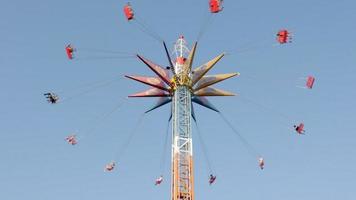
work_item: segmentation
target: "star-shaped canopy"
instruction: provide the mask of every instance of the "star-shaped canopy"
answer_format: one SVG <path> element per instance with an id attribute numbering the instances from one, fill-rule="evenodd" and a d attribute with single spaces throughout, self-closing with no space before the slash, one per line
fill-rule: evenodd
<path id="1" fill-rule="evenodd" d="M 174 72 L 174 67 L 165 44 L 164 45 L 170 65 L 171 71 L 147 59 L 140 55 L 136 56 L 144 63 L 157 75 L 156 77 L 138 76 L 126 75 L 125 77 L 147 85 L 152 86 L 149 89 L 135 94 L 129 95 L 129 97 L 160 97 L 154 106 L 147 111 L 146 112 L 152 111 L 172 101 L 172 96 L 177 85 L 182 84 L 186 85 L 191 88 L 192 94 L 192 102 L 193 102 L 216 112 L 220 112 L 205 98 L 208 96 L 233 96 L 236 94 L 219 89 L 211 87 L 212 85 L 241 74 L 237 73 L 233 73 L 212 75 L 206 75 L 224 55 L 224 52 L 208 62 L 192 70 L 192 66 L 197 46 L 197 41 L 190 51 L 188 57 L 183 64 L 183 68 L 187 78 L 184 79 L 185 83 L 182 83 L 181 75 L 176 75 Z M 173 74 L 171 79 L 169 74 Z"/>

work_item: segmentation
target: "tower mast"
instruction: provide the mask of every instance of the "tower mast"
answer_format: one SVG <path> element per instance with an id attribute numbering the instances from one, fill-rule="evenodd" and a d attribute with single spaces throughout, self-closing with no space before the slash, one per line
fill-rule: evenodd
<path id="1" fill-rule="evenodd" d="M 174 90 L 172 100 L 172 195 L 171 200 L 193 200 L 194 198 L 193 160 L 192 133 L 191 122 L 191 103 L 192 89 L 190 88 L 191 76 L 191 69 L 185 65 L 186 57 L 189 52 L 183 36 L 181 36 L 177 41 L 174 47 L 174 51 L 176 55 L 176 59 L 174 67 L 175 75 L 173 84 Z"/>

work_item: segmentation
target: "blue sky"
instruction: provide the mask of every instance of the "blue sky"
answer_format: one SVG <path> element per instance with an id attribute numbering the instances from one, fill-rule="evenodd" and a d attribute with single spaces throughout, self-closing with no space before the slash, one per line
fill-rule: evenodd
<path id="1" fill-rule="evenodd" d="M 242 76 L 222 83 L 217 87 L 238 93 L 237 97 L 211 98 L 211 102 L 222 111 L 266 160 L 266 170 L 258 170 L 256 158 L 250 155 L 239 140 L 217 114 L 196 106 L 196 112 L 214 171 L 218 177 L 216 184 L 210 187 L 207 182 L 208 171 L 198 138 L 194 134 L 195 176 L 196 199 L 263 199 L 325 199 L 354 199 L 356 180 L 356 139 L 354 128 L 356 117 L 355 100 L 356 95 L 355 84 L 356 43 L 353 38 L 355 34 L 356 2 L 349 0 L 284 1 L 280 0 L 254 1 L 225 1 L 223 12 L 214 17 L 207 31 L 199 42 L 195 65 L 205 62 L 222 52 L 230 52 L 209 74 L 239 72 Z M 122 78 L 112 84 L 57 105 L 48 105 L 42 94 L 48 91 L 57 92 L 65 97 L 76 94 L 76 89 L 84 84 L 107 80 L 127 74 L 154 75 L 150 70 L 136 59 L 84 59 L 71 62 L 66 59 L 64 47 L 69 41 L 81 49 L 100 49 L 138 53 L 163 65 L 167 64 L 163 49 L 159 42 L 143 33 L 125 20 L 122 11 L 125 1 L 96 1 L 70 0 L 54 1 L 36 0 L 32 1 L 2 0 L 0 4 L 0 90 L 0 159 L 0 199 L 12 200 L 25 199 L 52 200 L 67 199 L 168 199 L 170 190 L 168 156 L 164 173 L 165 183 L 157 188 L 153 184 L 154 179 L 161 174 L 160 164 L 169 105 L 146 116 L 131 144 L 118 162 L 118 169 L 112 173 L 103 173 L 103 166 L 112 159 L 125 142 L 142 112 L 153 103 L 155 99 L 132 99 L 121 109 L 99 124 L 98 119 L 122 101 L 126 95 L 146 89 L 143 85 Z M 172 0 L 140 1 L 131 1 L 138 17 L 163 38 L 171 48 L 178 36 L 184 34 L 189 44 L 196 40 L 199 30 L 208 15 L 207 0 Z M 290 29 L 294 34 L 293 43 L 285 46 L 273 45 L 276 31 L 282 28 Z M 94 127 L 93 131 L 74 147 L 67 145 L 64 140 L 65 136 L 76 131 L 81 134 Z M 300 89 L 301 78 L 311 74 L 316 77 L 315 89 L 311 90 Z M 301 120 L 306 124 L 307 135 L 302 136 L 295 135 L 290 127 Z M 252 50 L 238 53 L 244 47 Z"/>

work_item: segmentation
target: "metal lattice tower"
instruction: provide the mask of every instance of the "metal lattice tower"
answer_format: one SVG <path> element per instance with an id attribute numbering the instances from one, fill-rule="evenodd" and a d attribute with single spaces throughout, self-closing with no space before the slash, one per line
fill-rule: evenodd
<path id="1" fill-rule="evenodd" d="M 158 77 L 134 76 L 126 76 L 126 77 L 145 84 L 152 87 L 148 90 L 131 95 L 128 97 L 159 97 L 157 103 L 150 109 L 146 113 L 156 109 L 168 103 L 172 102 L 171 106 L 172 118 L 172 164 L 171 200 L 194 200 L 193 151 L 192 134 L 191 119 L 195 119 L 192 102 L 193 102 L 216 112 L 220 112 L 207 100 L 206 96 L 233 96 L 233 93 L 210 87 L 212 85 L 238 75 L 238 73 L 223 74 L 215 75 L 205 75 L 224 55 L 223 53 L 192 71 L 192 65 L 197 45 L 196 42 L 189 51 L 183 36 L 181 35 L 174 46 L 175 59 L 173 63 L 165 43 L 163 42 L 170 65 L 171 71 L 166 69 L 139 55 L 136 56 L 149 67 Z"/>
<path id="2" fill-rule="evenodd" d="M 185 62 L 187 53 L 189 53 L 186 43 L 183 37 L 180 37 L 176 43 L 174 50 L 177 59 L 176 60 L 174 68 L 176 75 L 176 88 L 173 95 L 172 102 L 172 200 L 184 199 L 185 200 L 190 200 L 194 199 L 193 168 L 193 155 L 192 140 L 191 117 L 191 89 L 189 88 L 190 76 L 190 70 L 185 68 Z"/>
<path id="3" fill-rule="evenodd" d="M 172 190 L 173 200 L 180 199 L 185 199 L 189 200 L 193 199 L 193 152 L 192 143 L 191 120 L 191 92 L 187 86 L 178 86 L 173 96 L 172 107 L 172 125 L 172 134 L 173 138 L 172 143 Z"/>

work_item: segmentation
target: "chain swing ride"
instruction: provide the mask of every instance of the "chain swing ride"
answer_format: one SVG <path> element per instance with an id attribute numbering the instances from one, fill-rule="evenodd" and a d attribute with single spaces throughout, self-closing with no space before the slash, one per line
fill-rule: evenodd
<path id="1" fill-rule="evenodd" d="M 225 53 L 219 55 L 199 67 L 193 68 L 194 57 L 198 47 L 198 42 L 195 42 L 189 50 L 185 37 L 180 35 L 173 48 L 173 53 L 170 53 L 163 39 L 156 32 L 152 30 L 144 23 L 138 19 L 131 4 L 127 3 L 123 9 L 123 13 L 126 19 L 129 23 L 134 24 L 144 33 L 162 43 L 164 48 L 169 65 L 168 67 L 163 67 L 140 55 L 135 55 L 127 52 L 123 52 L 94 49 L 87 49 L 77 48 L 71 44 L 65 45 L 65 52 L 69 60 L 92 59 L 114 59 L 137 58 L 153 71 L 156 76 L 152 77 L 145 76 L 127 75 L 125 77 L 144 84 L 151 87 L 147 90 L 130 95 L 129 98 L 148 97 L 157 97 L 158 99 L 155 105 L 142 114 L 137 124 L 131 132 L 128 139 L 117 154 L 114 160 L 105 165 L 104 171 L 109 172 L 114 171 L 117 166 L 117 162 L 124 153 L 134 136 L 146 113 L 148 113 L 167 104 L 171 104 L 171 110 L 170 117 L 167 124 L 164 148 L 163 152 L 168 149 L 169 128 L 171 124 L 171 135 L 172 139 L 171 150 L 171 200 L 194 200 L 194 163 L 193 154 L 192 123 L 195 123 L 197 132 L 206 162 L 209 168 L 208 184 L 213 185 L 217 178 L 212 169 L 211 164 L 203 138 L 194 113 L 194 104 L 200 105 L 217 113 L 237 137 L 246 148 L 250 154 L 256 157 L 259 168 L 263 170 L 265 166 L 265 160 L 224 115 L 221 111 L 214 106 L 207 98 L 211 96 L 234 96 L 233 93 L 212 87 L 211 86 L 215 84 L 240 75 L 240 73 L 232 73 L 212 75 L 205 75 L 224 57 Z M 292 33 L 286 29 L 280 29 L 276 35 L 276 42 L 281 45 L 285 45 L 292 42 Z M 208 5 L 211 16 L 223 12 L 223 0 L 209 0 Z M 75 96 L 62 99 L 56 93 L 48 92 L 44 94 L 50 104 L 58 104 L 75 97 Z M 311 90 L 314 87 L 315 77 L 311 75 L 304 77 L 304 85 L 299 87 Z M 114 81 L 110 81 L 95 83 L 85 87 L 84 93 L 103 87 Z M 73 146 L 77 145 L 80 140 L 77 134 L 70 134 L 64 139 L 67 143 Z M 293 126 L 294 131 L 298 134 L 305 134 L 304 123 L 300 122 Z M 123 106 L 123 101 L 116 107 L 99 119 L 104 120 L 117 110 Z M 163 169 L 161 169 L 162 173 L 153 183 L 158 186 L 163 183 Z M 94 54 L 93 57 L 82 57 L 77 54 L 87 52 Z M 200 38 L 207 26 L 205 22 L 199 34 L 198 38 Z M 164 166 L 165 153 L 162 153 L 162 159 L 161 166 Z M 89 130 L 84 134 L 89 134 Z"/>

